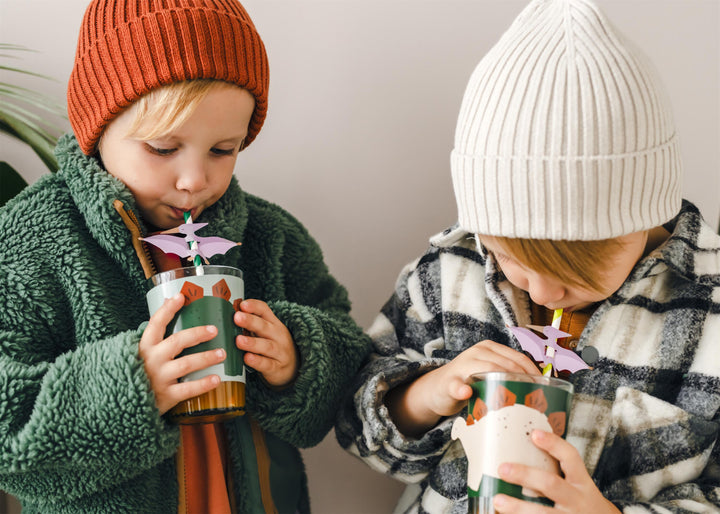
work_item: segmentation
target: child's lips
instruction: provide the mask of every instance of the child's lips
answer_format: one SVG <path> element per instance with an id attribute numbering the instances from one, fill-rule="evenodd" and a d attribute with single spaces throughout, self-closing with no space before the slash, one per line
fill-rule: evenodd
<path id="1" fill-rule="evenodd" d="M 191 216 L 194 217 L 197 210 L 197 208 L 180 208 L 171 206 L 171 209 L 175 217 L 179 219 L 184 221 L 184 214 L 189 211 Z"/>

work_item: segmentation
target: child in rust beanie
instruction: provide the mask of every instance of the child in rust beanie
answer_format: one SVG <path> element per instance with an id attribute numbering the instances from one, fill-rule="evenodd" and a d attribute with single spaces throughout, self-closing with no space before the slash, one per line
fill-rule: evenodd
<path id="1" fill-rule="evenodd" d="M 265 47 L 247 11 L 236 0 L 93 0 L 85 13 L 68 90 L 68 112 L 74 133 L 62 137 L 56 149 L 60 170 L 37 181 L 0 210 L 0 230 L 6 242 L 0 250 L 0 287 L 5 305 L 0 314 L 0 488 L 20 498 L 24 512 L 309 512 L 307 481 L 298 449 L 319 443 L 331 428 L 340 396 L 369 349 L 369 341 L 349 315 L 350 305 L 345 289 L 329 274 L 318 245 L 299 222 L 279 207 L 243 191 L 232 174 L 239 153 L 257 137 L 267 113 L 269 68 Z M 219 423 L 176 426 L 166 414 L 179 403 L 214 390 L 220 381 L 217 375 L 181 382 L 179 377 L 225 362 L 226 349 L 179 355 L 183 350 L 213 339 L 219 330 L 212 325 L 187 328 L 166 337 L 184 301 L 182 295 L 169 299 L 150 317 L 145 297 L 150 288 L 148 278 L 159 271 L 191 265 L 172 255 L 153 254 L 143 239 L 150 233 L 176 229 L 188 214 L 197 222 L 210 224 L 208 234 L 243 243 L 211 262 L 244 270 L 245 301 L 239 302 L 233 320 L 243 334 L 234 339 L 247 367 L 245 415 Z"/>

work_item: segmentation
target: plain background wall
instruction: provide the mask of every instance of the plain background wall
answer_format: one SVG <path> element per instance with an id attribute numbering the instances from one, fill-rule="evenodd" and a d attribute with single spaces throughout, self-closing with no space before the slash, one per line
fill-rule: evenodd
<path id="1" fill-rule="evenodd" d="M 389 295 L 401 266 L 425 251 L 428 237 L 450 225 L 456 217 L 448 161 L 457 113 L 470 71 L 525 5 L 521 0 L 246 0 L 245 4 L 266 44 L 271 66 L 269 114 L 260 137 L 238 158 L 236 173 L 244 189 L 282 205 L 300 219 L 320 243 L 331 271 L 350 291 L 355 319 L 366 328 Z M 608 15 L 655 63 L 673 104 L 685 165 L 684 196 L 697 204 L 713 227 L 720 219 L 720 81 L 720 2 L 716 0 L 598 0 Z M 0 0 L 0 41 L 28 46 L 39 52 L 27 55 L 16 65 L 58 78 L 57 83 L 23 79 L 22 83 L 64 101 L 65 87 L 73 60 L 78 28 L 87 0 Z M 381 476 L 342 451 L 331 433 L 319 447 L 304 451 L 315 513 L 390 513 L 402 486 L 390 478 Z M 0 141 L 2 160 L 9 160 L 31 183 L 44 171 L 41 163 L 26 149 L 3 137 Z M 0 80 L 19 80 L 4 73 Z"/>

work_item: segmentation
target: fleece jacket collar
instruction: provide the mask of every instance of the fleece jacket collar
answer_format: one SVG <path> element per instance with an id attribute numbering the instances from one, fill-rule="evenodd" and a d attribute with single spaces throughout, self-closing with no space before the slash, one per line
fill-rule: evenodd
<path id="1" fill-rule="evenodd" d="M 72 197 L 90 232 L 99 245 L 110 255 L 130 278 L 134 280 L 141 290 L 148 290 L 141 264 L 133 248 L 131 234 L 113 204 L 117 200 L 121 201 L 125 209 L 133 214 L 139 222 L 141 234 L 146 234 L 146 228 L 131 192 L 121 181 L 109 174 L 95 157 L 85 155 L 81 150 L 73 134 L 67 134 L 59 140 L 56 150 L 59 166 L 58 177 L 65 181 Z M 240 188 L 234 176 L 226 193 L 213 205 L 204 211 L 195 221 L 210 223 L 199 235 L 210 235 L 223 237 L 230 240 L 241 242 L 247 225 L 248 209 L 245 194 Z M 213 264 L 224 264 L 222 255 L 213 259 Z M 232 251 L 240 252 L 240 248 Z"/>

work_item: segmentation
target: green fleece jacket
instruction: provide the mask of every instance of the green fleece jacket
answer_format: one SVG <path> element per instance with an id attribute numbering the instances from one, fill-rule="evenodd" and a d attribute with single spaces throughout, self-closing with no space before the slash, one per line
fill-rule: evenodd
<path id="1" fill-rule="evenodd" d="M 41 178 L 0 210 L 0 294 L 3 304 L 0 313 L 0 488 L 20 498 L 25 512 L 177 512 L 178 492 L 175 457 L 179 443 L 179 429 L 159 415 L 137 346 L 149 316 L 145 296 L 149 287 L 128 230 L 112 203 L 120 199 L 126 210 L 137 213 L 132 193 L 119 181 L 103 170 L 96 159 L 83 155 L 73 136 L 63 136 L 56 151 L 61 171 Z M 244 243 L 223 256 L 213 257 L 213 263 L 238 267 L 245 273 L 245 297 L 264 300 L 290 331 L 300 354 L 299 376 L 292 386 L 279 392 L 266 387 L 257 373 L 247 374 L 247 409 L 276 444 L 288 446 L 296 466 L 281 466 L 275 478 L 287 484 L 287 492 L 273 490 L 273 496 L 283 497 L 279 510 L 309 512 L 306 480 L 298 448 L 317 445 L 332 427 L 339 398 L 370 348 L 369 341 L 349 315 L 350 305 L 346 291 L 329 273 L 317 244 L 299 222 L 279 207 L 242 191 L 234 179 L 225 195 L 195 221 L 209 223 L 208 233 Z M 248 512 L 239 424 L 238 419 L 226 422 L 239 512 Z"/>

